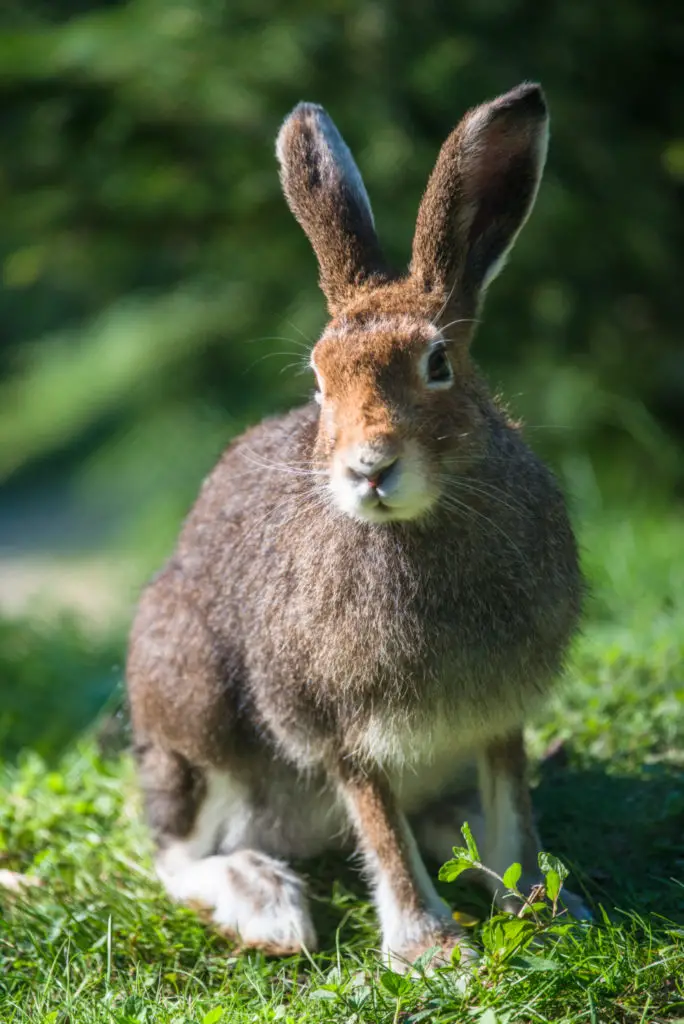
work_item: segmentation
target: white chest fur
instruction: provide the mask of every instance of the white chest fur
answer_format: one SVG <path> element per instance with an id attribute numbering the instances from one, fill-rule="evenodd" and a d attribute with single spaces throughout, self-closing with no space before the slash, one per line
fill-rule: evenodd
<path id="1" fill-rule="evenodd" d="M 473 748 L 478 746 L 479 730 L 471 726 L 462 730 L 450 715 L 421 716 L 419 721 L 409 716 L 391 716 L 379 711 L 368 718 L 356 737 L 355 750 L 366 759 L 380 766 L 389 776 L 392 786 L 404 810 L 410 814 L 447 791 L 455 792 L 468 787 L 473 781 Z"/>

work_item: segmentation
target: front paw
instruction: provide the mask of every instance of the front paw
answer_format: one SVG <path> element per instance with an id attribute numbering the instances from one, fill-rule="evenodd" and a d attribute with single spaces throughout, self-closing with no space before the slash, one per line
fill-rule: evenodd
<path id="1" fill-rule="evenodd" d="M 410 970 L 417 960 L 430 950 L 429 960 L 421 966 L 428 974 L 438 968 L 452 965 L 460 967 L 465 970 L 472 970 L 479 959 L 479 955 L 464 930 L 455 923 L 447 919 L 428 920 L 417 922 L 405 922 L 403 927 L 394 935 L 384 937 L 383 954 L 385 960 L 389 959 L 390 968 L 398 973 L 405 973 Z"/>

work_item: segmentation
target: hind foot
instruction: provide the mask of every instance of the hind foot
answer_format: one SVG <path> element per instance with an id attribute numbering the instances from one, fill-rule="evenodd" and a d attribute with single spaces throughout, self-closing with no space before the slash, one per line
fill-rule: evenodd
<path id="1" fill-rule="evenodd" d="M 234 939 L 244 948 L 257 948 L 272 956 L 288 955 L 316 948 L 317 940 L 311 917 L 303 879 L 284 863 L 256 850 L 244 849 L 225 856 L 214 855 L 179 866 L 172 866 L 162 852 L 157 863 L 158 874 L 171 898 L 196 909 L 227 937 Z"/>
<path id="2" fill-rule="evenodd" d="M 430 958 L 424 969 L 429 973 L 438 968 L 455 964 L 466 970 L 474 968 L 479 958 L 477 951 L 471 946 L 465 933 L 456 923 L 445 919 L 432 921 L 428 920 L 416 932 L 412 929 L 404 934 L 386 938 L 383 947 L 383 954 L 385 959 L 389 958 L 390 965 L 395 972 L 402 973 L 409 971 L 416 960 L 428 951 L 432 950 Z"/>

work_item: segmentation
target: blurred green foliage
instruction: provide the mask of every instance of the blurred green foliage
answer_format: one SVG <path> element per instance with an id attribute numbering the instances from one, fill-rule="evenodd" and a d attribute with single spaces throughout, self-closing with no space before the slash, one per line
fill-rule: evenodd
<path id="1" fill-rule="evenodd" d="M 331 0 L 323 6 L 300 0 L 109 0 L 5 0 L 0 46 L 3 234 L 0 244 L 0 476 L 12 484 L 58 456 L 89 490 L 121 507 L 121 521 L 165 549 L 202 476 L 233 430 L 306 394 L 311 382 L 296 372 L 325 318 L 313 258 L 280 193 L 272 144 L 281 119 L 302 97 L 326 104 L 359 159 L 387 251 L 399 266 L 406 264 L 419 197 L 441 142 L 466 108 L 529 77 L 543 81 L 552 110 L 552 146 L 538 206 L 503 277 L 493 288 L 476 354 L 530 422 L 532 440 L 552 455 L 573 491 L 589 501 L 617 466 L 628 492 L 648 481 L 669 487 L 682 476 L 676 441 L 684 426 L 684 351 L 680 339 L 684 163 L 684 26 L 676 0 L 624 0 L 619 4 L 521 0 Z"/>
<path id="2" fill-rule="evenodd" d="M 123 637 L 114 634 L 103 636 L 69 618 L 40 620 L 34 616 L 29 619 L 0 619 L 0 687 L 2 694 L 0 705 L 0 749 L 3 759 L 11 759 L 28 746 L 44 757 L 54 757 L 111 702 L 113 710 L 118 706 L 116 694 L 123 672 Z"/>

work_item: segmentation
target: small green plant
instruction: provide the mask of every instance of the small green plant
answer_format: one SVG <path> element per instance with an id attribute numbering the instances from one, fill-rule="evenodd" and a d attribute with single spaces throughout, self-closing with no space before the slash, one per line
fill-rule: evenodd
<path id="1" fill-rule="evenodd" d="M 464 823 L 462 831 L 466 846 L 454 848 L 454 857 L 443 865 L 439 874 L 440 880 L 451 882 L 466 870 L 472 869 L 483 872 L 496 881 L 505 902 L 513 908 L 493 914 L 482 926 L 481 935 L 486 954 L 485 965 L 490 977 L 497 977 L 509 963 L 520 966 L 520 955 L 549 936 L 560 936 L 572 929 L 576 922 L 570 920 L 560 901 L 563 884 L 568 875 L 568 870 L 560 860 L 545 852 L 539 854 L 538 862 L 541 880 L 524 893 L 518 887 L 523 872 L 520 863 L 512 863 L 503 874 L 499 875 L 483 863 L 469 825 Z M 551 962 L 535 956 L 535 966 L 542 969 Z"/>

